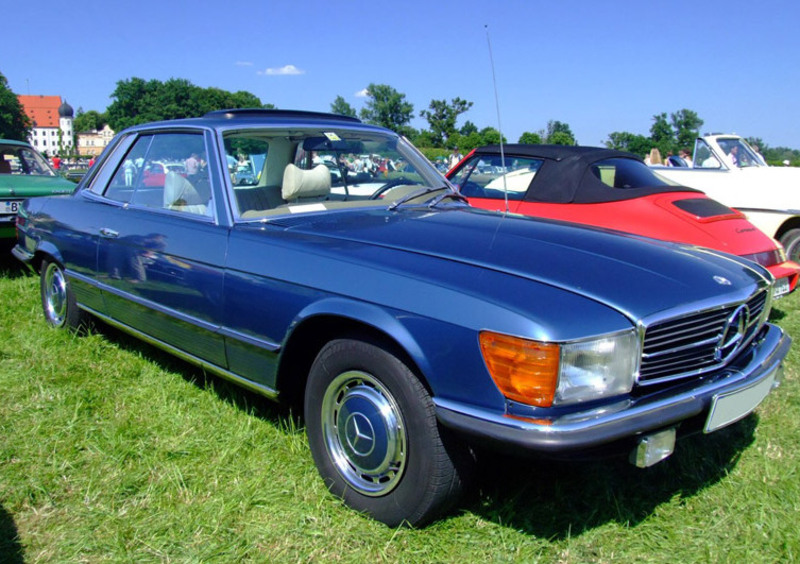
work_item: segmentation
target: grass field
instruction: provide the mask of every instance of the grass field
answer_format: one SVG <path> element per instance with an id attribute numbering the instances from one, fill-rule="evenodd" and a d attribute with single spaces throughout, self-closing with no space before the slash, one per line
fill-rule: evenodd
<path id="1" fill-rule="evenodd" d="M 749 418 L 713 434 L 685 440 L 669 460 L 643 471 L 617 460 L 586 463 L 549 463 L 499 458 L 483 462 L 478 491 L 453 514 L 422 530 L 392 529 L 354 513 L 326 492 L 312 462 L 301 423 L 273 404 L 108 328 L 84 338 L 46 328 L 40 310 L 37 279 L 6 257 L 0 265 L 0 562 L 508 562 L 791 562 L 800 560 L 800 356 L 795 342 L 783 384 Z M 772 319 L 800 340 L 800 296 L 794 295 L 777 302 Z"/>

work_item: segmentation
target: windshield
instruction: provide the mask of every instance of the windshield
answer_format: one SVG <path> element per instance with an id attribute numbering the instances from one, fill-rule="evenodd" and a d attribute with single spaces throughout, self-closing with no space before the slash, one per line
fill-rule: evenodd
<path id="1" fill-rule="evenodd" d="M 762 161 L 753 150 L 743 139 L 737 138 L 718 138 L 718 143 L 728 160 L 729 164 L 739 168 L 743 168 L 755 166 L 762 166 Z"/>
<path id="2" fill-rule="evenodd" d="M 385 205 L 425 188 L 443 189 L 449 185 L 438 171 L 406 140 L 390 133 L 341 128 L 320 130 L 239 130 L 222 133 L 228 171 L 238 215 L 246 219 L 282 213 L 367 205 Z M 423 198 L 429 199 L 435 195 L 424 194 Z"/>
<path id="3" fill-rule="evenodd" d="M 56 176 L 55 172 L 41 155 L 32 148 L 24 146 L 0 144 L 0 174 L 24 175 L 47 176 Z"/>

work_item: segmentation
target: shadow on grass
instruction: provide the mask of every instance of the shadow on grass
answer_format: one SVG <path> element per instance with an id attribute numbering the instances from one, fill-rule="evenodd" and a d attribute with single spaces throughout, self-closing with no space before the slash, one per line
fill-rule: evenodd
<path id="1" fill-rule="evenodd" d="M 201 389 L 211 391 L 224 401 L 247 413 L 269 422 L 281 428 L 294 428 L 299 426 L 299 420 L 286 405 L 270 400 L 259 394 L 246 389 L 223 378 L 207 372 L 203 369 L 130 335 L 123 331 L 100 321 L 95 321 L 96 330 L 108 340 L 129 351 L 134 351 L 143 358 L 165 370 L 179 375 L 187 382 Z"/>
<path id="2" fill-rule="evenodd" d="M 743 450 L 753 442 L 758 417 L 753 414 L 738 423 L 709 435 L 695 435 L 679 441 L 674 455 L 649 469 L 638 469 L 623 459 L 563 462 L 532 460 L 485 454 L 481 457 L 476 496 L 461 502 L 456 511 L 469 511 L 483 518 L 540 538 L 557 540 L 571 537 L 611 522 L 634 526 L 648 518 L 660 505 L 676 498 L 689 498 L 724 478 L 735 466 Z M 98 323 L 98 330 L 110 341 L 127 350 L 133 351 L 163 369 L 180 375 L 186 381 L 201 389 L 211 391 L 224 401 L 281 429 L 302 429 L 301 418 L 284 404 L 276 403 L 214 375 L 108 325 Z"/>
<path id="3" fill-rule="evenodd" d="M 0 504 L 0 561 L 9 564 L 22 564 L 24 561 L 24 552 L 19 537 L 16 525 L 10 513 Z"/>
<path id="4" fill-rule="evenodd" d="M 12 279 L 27 276 L 32 276 L 31 271 L 21 262 L 14 257 L 11 253 L 11 249 L 13 245 L 6 241 L 0 241 L 0 278 Z"/>
<path id="5" fill-rule="evenodd" d="M 569 538 L 610 522 L 633 526 L 648 518 L 660 505 L 676 498 L 689 498 L 724 478 L 735 466 L 743 450 L 753 442 L 758 416 L 752 414 L 742 421 L 709 435 L 695 435 L 679 441 L 672 457 L 650 468 L 640 470 L 623 459 L 576 462 L 533 461 L 502 457 L 494 457 L 482 463 L 479 481 L 480 496 L 468 509 L 484 518 L 541 538 L 557 540 Z"/>

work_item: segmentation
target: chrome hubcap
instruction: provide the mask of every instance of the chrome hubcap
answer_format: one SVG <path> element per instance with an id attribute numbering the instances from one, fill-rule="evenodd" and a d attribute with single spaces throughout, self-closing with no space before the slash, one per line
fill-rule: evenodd
<path id="1" fill-rule="evenodd" d="M 55 326 L 59 326 L 63 325 L 66 315 L 67 301 L 67 293 L 66 280 L 62 271 L 56 264 L 49 264 L 45 273 L 44 296 L 44 303 L 47 316 L 51 323 Z"/>
<path id="2" fill-rule="evenodd" d="M 385 387 L 371 375 L 358 371 L 348 371 L 338 376 L 327 389 L 322 404 L 323 433 L 327 450 L 339 473 L 351 487 L 365 495 L 378 496 L 386 494 L 397 486 L 406 468 L 407 444 L 405 427 L 401 413 L 394 399 Z"/>

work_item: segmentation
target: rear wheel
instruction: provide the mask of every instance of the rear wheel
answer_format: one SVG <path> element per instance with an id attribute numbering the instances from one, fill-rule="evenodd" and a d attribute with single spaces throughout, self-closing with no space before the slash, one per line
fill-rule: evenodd
<path id="1" fill-rule="evenodd" d="M 795 228 L 789 230 L 781 236 L 780 241 L 785 248 L 788 259 L 796 262 L 800 262 L 800 228 Z"/>
<path id="2" fill-rule="evenodd" d="M 68 280 L 61 265 L 54 261 L 45 260 L 42 264 L 40 279 L 40 289 L 43 312 L 48 325 L 58 328 L 65 327 L 76 331 L 86 328 L 88 316 L 77 307 L 76 301 Z"/>
<path id="3" fill-rule="evenodd" d="M 438 426 L 431 397 L 414 373 L 396 356 L 384 348 L 364 341 L 347 339 L 329 342 L 319 353 L 312 366 L 305 396 L 305 418 L 311 451 L 320 473 L 331 492 L 340 497 L 350 506 L 392 527 L 407 523 L 416 526 L 425 524 L 448 509 L 457 501 L 462 489 L 462 477 L 469 464 L 464 447 L 445 438 Z"/>

